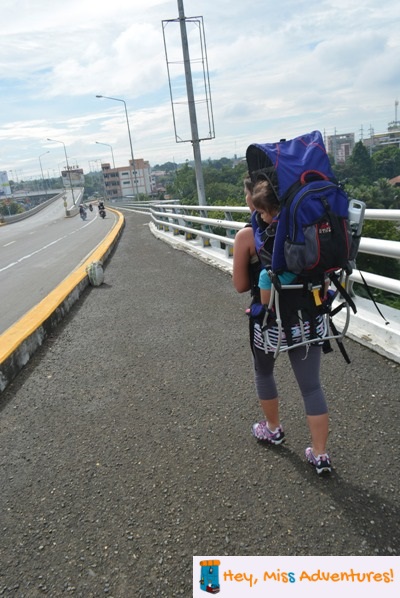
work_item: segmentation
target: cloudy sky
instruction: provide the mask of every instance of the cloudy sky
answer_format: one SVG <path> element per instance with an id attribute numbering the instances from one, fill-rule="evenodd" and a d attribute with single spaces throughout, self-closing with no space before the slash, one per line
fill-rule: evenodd
<path id="1" fill-rule="evenodd" d="M 152 166 L 168 161 L 183 162 L 194 157 L 191 144 L 175 140 L 190 138 L 184 80 L 177 0 L 114 0 L 108 3 L 88 0 L 2 0 L 0 51 L 0 170 L 11 171 L 9 178 L 19 180 L 40 176 L 40 161 L 46 176 L 58 176 L 60 168 L 66 167 L 63 144 L 46 141 L 50 137 L 65 144 L 70 165 L 77 164 L 86 172 L 97 169 L 102 161 L 112 162 L 112 152 L 117 166 L 126 166 L 131 155 L 124 102 L 95 98 L 101 95 L 125 100 L 127 107 L 134 157 L 147 159 Z M 190 19 L 187 25 L 200 137 L 207 138 L 215 130 L 215 137 L 201 142 L 202 159 L 243 156 L 249 143 L 280 140 L 318 128 L 327 134 L 354 132 L 357 140 L 362 136 L 369 137 L 371 126 L 376 133 L 385 131 L 396 114 L 395 103 L 400 97 L 400 4 L 399 0 L 261 0 L 184 0 L 185 17 L 203 17 L 207 55 L 201 53 L 201 19 Z M 207 83 L 202 68 L 206 57 L 208 64 L 212 111 L 207 111 Z M 175 134 L 169 80 L 172 91 L 176 130 Z"/>

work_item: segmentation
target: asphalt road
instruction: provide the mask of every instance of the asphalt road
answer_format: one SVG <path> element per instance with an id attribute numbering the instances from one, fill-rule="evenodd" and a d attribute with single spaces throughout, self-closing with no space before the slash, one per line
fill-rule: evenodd
<path id="1" fill-rule="evenodd" d="M 66 219 L 63 199 L 61 198 L 33 216 L 17 222 L 0 227 L 0 335 L 31 308 L 38 303 L 81 263 L 84 259 L 104 238 L 110 231 L 116 220 L 115 214 L 107 210 L 107 218 L 103 221 L 98 215 L 98 211 L 95 206 L 93 212 L 88 211 L 87 221 L 82 221 L 79 215 Z"/>
<path id="2" fill-rule="evenodd" d="M 302 456 L 309 440 L 301 400 L 286 357 L 280 356 L 276 368 L 282 398 L 282 418 L 288 442 L 280 447 L 262 446 L 253 439 L 249 430 L 260 414 L 253 387 L 245 308 L 248 299 L 235 293 L 230 276 L 154 238 L 147 229 L 148 216 L 126 213 L 126 227 L 105 271 L 105 284 L 87 290 L 54 334 L 0 397 L 0 531 L 0 596 L 24 598 L 70 596 L 122 598 L 192 596 L 192 556 L 197 555 L 400 555 L 399 366 L 351 341 L 345 342 L 353 364 L 347 365 L 337 350 L 324 357 L 322 374 L 331 410 L 330 450 L 336 472 L 329 478 L 320 480 Z"/>

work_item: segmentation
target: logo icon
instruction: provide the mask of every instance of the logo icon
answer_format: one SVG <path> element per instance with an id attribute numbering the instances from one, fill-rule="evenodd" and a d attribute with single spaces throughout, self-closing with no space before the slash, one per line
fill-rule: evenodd
<path id="1" fill-rule="evenodd" d="M 216 594 L 220 592 L 219 577 L 219 572 L 220 560 L 205 560 L 200 562 L 201 571 L 200 582 L 200 589 L 208 593 L 212 594 Z"/>
<path id="2" fill-rule="evenodd" d="M 330 233 L 332 232 L 331 224 L 327 221 L 322 221 L 324 222 L 320 222 L 318 226 L 318 235 Z"/>

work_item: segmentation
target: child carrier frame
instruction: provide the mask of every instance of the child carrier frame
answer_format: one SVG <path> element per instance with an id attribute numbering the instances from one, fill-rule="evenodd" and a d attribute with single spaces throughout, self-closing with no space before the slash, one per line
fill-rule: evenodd
<path id="1" fill-rule="evenodd" d="M 277 143 L 253 144 L 247 148 L 246 157 L 249 173 L 254 183 L 263 179 L 267 179 L 283 207 L 301 183 L 306 183 L 304 175 L 316 172 L 326 179 L 326 185 L 338 189 L 342 211 L 340 215 L 346 223 L 348 248 L 347 259 L 343 260 L 335 267 L 315 275 L 298 275 L 293 284 L 282 284 L 279 279 L 279 274 L 286 270 L 291 271 L 286 265 L 283 250 L 283 244 L 288 237 L 281 227 L 275 239 L 272 264 L 262 264 L 268 271 L 271 281 L 271 292 L 262 327 L 266 352 L 273 352 L 275 358 L 281 353 L 297 347 L 320 344 L 325 352 L 332 351 L 330 341 L 335 340 L 347 362 L 350 362 L 342 342 L 349 328 L 351 311 L 356 312 L 355 304 L 351 297 L 350 276 L 355 266 L 355 259 L 358 251 L 365 211 L 365 203 L 357 200 L 349 201 L 340 184 L 336 181 L 319 131 L 315 131 L 289 141 L 282 140 Z M 342 310 L 344 311 L 344 323 L 339 331 L 332 318 Z"/>
<path id="2" fill-rule="evenodd" d="M 321 298 L 325 290 L 323 283 L 300 282 L 286 285 L 281 284 L 276 276 L 270 270 L 269 274 L 272 282 L 270 300 L 265 313 L 262 328 L 266 352 L 273 352 L 275 359 L 281 353 L 303 346 L 308 346 L 314 344 L 322 345 L 325 354 L 332 350 L 330 341 L 334 340 L 338 343 L 341 353 L 349 364 L 349 359 L 342 342 L 347 332 L 350 323 L 351 307 L 352 300 L 341 299 L 340 291 L 329 288 L 325 296 Z M 350 294 L 350 278 L 347 272 L 341 271 L 339 275 L 338 281 L 346 293 Z M 333 320 L 334 316 L 343 309 L 345 317 L 343 328 L 338 330 Z"/>

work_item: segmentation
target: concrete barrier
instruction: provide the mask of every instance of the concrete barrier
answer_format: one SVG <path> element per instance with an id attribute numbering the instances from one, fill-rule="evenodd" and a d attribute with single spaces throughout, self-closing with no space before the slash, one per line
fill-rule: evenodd
<path id="1" fill-rule="evenodd" d="M 43 202 L 34 208 L 33 208 L 22 213 L 16 214 L 9 216 L 3 216 L 2 220 L 2 224 L 10 224 L 27 218 L 39 212 L 52 203 L 66 195 L 65 192 L 56 194 L 49 199 Z"/>
<path id="2" fill-rule="evenodd" d="M 49 199 L 43 202 L 34 208 L 33 208 L 22 213 L 16 214 L 9 216 L 0 216 L 0 225 L 4 225 L 13 223 L 27 218 L 34 215 L 39 212 L 52 203 L 59 199 L 64 197 L 64 204 L 66 213 L 66 217 L 72 217 L 76 216 L 79 212 L 79 205 L 82 201 L 84 190 L 80 188 L 76 203 L 72 206 L 68 208 L 66 201 L 66 190 L 53 196 Z"/>

